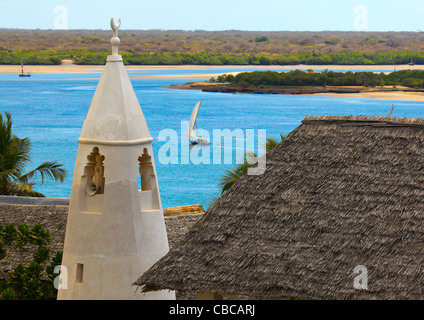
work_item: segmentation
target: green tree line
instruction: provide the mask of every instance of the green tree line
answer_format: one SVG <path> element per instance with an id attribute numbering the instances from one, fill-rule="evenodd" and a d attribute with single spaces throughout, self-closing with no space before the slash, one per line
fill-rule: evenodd
<path id="1" fill-rule="evenodd" d="M 239 73 L 235 76 L 231 75 L 223 75 L 216 78 L 220 82 L 229 82 L 235 85 L 246 86 L 259 86 L 263 85 L 286 86 L 365 86 L 370 87 L 390 85 L 400 85 L 410 87 L 424 87 L 424 71 L 418 70 L 405 70 L 394 72 L 387 74 L 383 73 L 363 72 L 336 72 L 326 70 L 322 72 L 314 72 L 311 70 L 306 71 L 298 70 L 287 72 L 261 71 Z"/>
<path id="2" fill-rule="evenodd" d="M 393 51 L 368 53 L 364 52 L 344 52 L 322 53 L 318 51 L 293 53 L 289 54 L 266 54 L 213 52 L 207 51 L 182 53 L 184 52 L 138 53 L 133 50 L 120 52 L 126 64 L 137 65 L 296 65 L 300 64 L 319 65 L 383 65 L 406 64 L 412 61 L 418 64 L 424 64 L 424 52 L 418 51 Z M 63 60 L 68 59 L 73 60 L 75 64 L 86 65 L 100 65 L 106 63 L 106 58 L 110 51 L 105 49 L 100 50 L 94 49 L 90 50 L 70 49 L 54 51 L 49 50 L 41 51 L 27 49 L 23 50 L 0 50 L 0 64 L 18 65 L 22 62 L 31 65 L 58 65 Z"/>

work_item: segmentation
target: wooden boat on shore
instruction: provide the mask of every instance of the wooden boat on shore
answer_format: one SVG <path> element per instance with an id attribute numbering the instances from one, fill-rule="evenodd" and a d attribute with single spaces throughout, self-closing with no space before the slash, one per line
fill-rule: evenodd
<path id="1" fill-rule="evenodd" d="M 31 74 L 29 72 L 25 74 L 24 72 L 23 65 L 24 65 L 22 61 L 21 63 L 21 74 L 20 72 L 19 77 L 31 77 Z"/>

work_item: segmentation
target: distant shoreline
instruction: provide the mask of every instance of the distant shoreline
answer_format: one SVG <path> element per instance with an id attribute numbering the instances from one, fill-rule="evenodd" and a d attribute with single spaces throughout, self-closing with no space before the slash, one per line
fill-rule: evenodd
<path id="1" fill-rule="evenodd" d="M 203 82 L 191 82 L 180 85 L 173 85 L 167 86 L 167 88 L 191 90 L 200 90 L 206 92 L 239 93 L 262 94 L 307 95 L 323 96 L 336 97 L 367 98 L 373 98 L 389 100 L 397 100 L 424 101 L 424 89 L 415 89 L 406 87 L 398 86 L 394 89 L 392 86 L 376 87 L 350 86 L 328 86 L 324 87 L 312 86 L 274 86 L 246 87 L 236 86 L 229 83 L 217 83 L 205 81 Z"/>
<path id="2" fill-rule="evenodd" d="M 267 66 L 263 65 L 216 65 L 212 66 L 200 65 L 145 65 L 141 66 L 127 65 L 125 67 L 127 71 L 149 71 L 172 70 L 204 70 L 204 73 L 192 74 L 185 74 L 161 75 L 129 76 L 135 79 L 209 79 L 225 73 L 210 73 L 211 69 L 217 69 L 234 70 L 226 73 L 235 75 L 245 69 L 258 69 L 291 70 L 302 69 L 323 70 L 327 69 L 336 70 L 368 70 L 376 72 L 382 72 L 394 68 L 394 66 L 384 65 L 289 65 L 282 66 L 280 65 Z M 337 87 L 324 89 L 315 87 L 314 89 L 304 87 L 292 88 L 285 92 L 255 92 L 250 89 L 243 91 L 250 93 L 302 94 L 307 95 L 364 98 L 371 98 L 395 100 L 424 101 L 424 91 L 398 87 L 395 91 L 388 86 L 383 90 L 376 88 L 369 88 L 355 87 L 357 88 Z M 64 63 L 61 65 L 25 65 L 24 73 L 28 72 L 32 74 L 77 73 L 87 73 L 96 72 L 100 73 L 104 70 L 104 66 L 94 65 L 77 65 L 70 63 Z M 0 73 L 7 74 L 16 74 L 20 73 L 20 66 L 14 65 L 0 65 Z M 414 70 L 424 70 L 424 65 L 396 65 L 396 71 L 411 69 Z M 187 87 L 188 84 L 169 86 L 169 88 L 203 90 L 206 88 L 201 88 Z M 218 91 L 210 88 L 204 91 Z M 203 84 L 211 85 L 210 81 Z M 235 90 L 230 90 L 229 92 L 238 92 Z"/>
<path id="3" fill-rule="evenodd" d="M 302 69 L 323 70 L 327 69 L 336 70 L 369 70 L 379 72 L 386 70 L 394 70 L 394 66 L 390 65 L 283 65 L 285 66 L 277 65 L 141 65 L 126 65 L 125 68 L 129 71 L 162 70 L 205 70 L 205 75 L 210 75 L 209 69 L 232 69 L 236 72 L 241 69 L 262 69 L 289 70 Z M 77 65 L 70 63 L 65 63 L 61 65 L 24 65 L 24 73 L 28 72 L 32 74 L 41 73 L 75 73 L 98 72 L 103 72 L 104 65 Z M 0 65 L 0 73 L 20 73 L 20 65 Z M 412 66 L 406 65 L 396 65 L 396 71 L 408 69 L 417 70 L 424 70 L 424 65 L 416 65 Z M 171 76 L 150 76 L 150 78 L 156 77 L 159 78 L 199 78 L 203 75 L 180 75 L 176 74 Z"/>

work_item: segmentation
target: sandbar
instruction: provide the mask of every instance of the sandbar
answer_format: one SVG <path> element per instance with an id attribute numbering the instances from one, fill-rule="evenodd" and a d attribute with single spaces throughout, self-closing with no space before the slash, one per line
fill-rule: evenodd
<path id="1" fill-rule="evenodd" d="M 336 97 L 359 98 L 370 98 L 387 100 L 420 101 L 424 101 L 424 92 L 362 92 L 360 93 L 317 93 L 310 96 L 321 96 Z"/>
<path id="2" fill-rule="evenodd" d="M 397 71 L 409 69 L 414 70 L 424 70 L 424 65 L 399 65 L 395 66 L 387 65 L 357 65 L 353 66 L 349 65 L 292 65 L 288 66 L 262 65 L 219 65 L 211 66 L 189 65 L 153 65 L 155 66 L 145 65 L 141 66 L 137 65 L 125 65 L 127 71 L 140 71 L 181 70 L 205 70 L 204 75 L 210 76 L 209 69 L 226 69 L 235 70 L 227 73 L 237 73 L 244 69 L 256 69 L 265 70 L 269 69 L 278 70 L 288 70 L 303 69 L 322 70 L 326 69 L 333 70 L 368 70 L 376 72 L 381 72 L 389 70 Z M 60 65 L 25 65 L 24 72 L 35 73 L 72 73 L 95 72 L 100 72 L 104 70 L 104 65 L 76 65 L 70 62 L 66 62 Z M 20 73 L 20 65 L 0 65 L 0 73 Z M 181 77 L 190 78 L 200 78 L 200 75 L 178 75 L 158 76 L 156 77 L 169 78 Z"/>

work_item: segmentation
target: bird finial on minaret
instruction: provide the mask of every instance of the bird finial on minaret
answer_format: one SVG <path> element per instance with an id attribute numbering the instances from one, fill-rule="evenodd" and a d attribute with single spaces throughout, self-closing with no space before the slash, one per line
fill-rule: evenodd
<path id="1" fill-rule="evenodd" d="M 114 18 L 111 18 L 110 24 L 113 31 L 113 38 L 111 39 L 112 51 L 112 55 L 118 55 L 118 47 L 120 44 L 120 40 L 118 37 L 118 31 L 121 25 L 121 19 L 118 20 L 118 24 L 115 24 L 114 22 Z"/>

